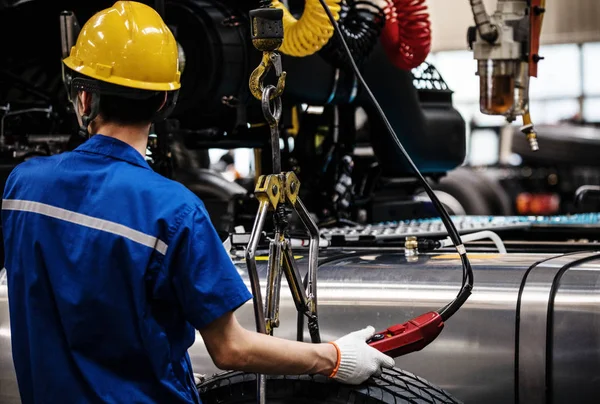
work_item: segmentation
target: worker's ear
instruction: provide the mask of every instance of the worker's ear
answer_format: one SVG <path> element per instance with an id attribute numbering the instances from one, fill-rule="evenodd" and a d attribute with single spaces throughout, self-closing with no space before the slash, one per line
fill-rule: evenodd
<path id="1" fill-rule="evenodd" d="M 78 98 L 77 106 L 78 110 L 80 116 L 89 115 L 91 111 L 91 104 L 92 98 L 91 93 L 89 93 L 85 91 L 80 91 L 77 96 Z"/>

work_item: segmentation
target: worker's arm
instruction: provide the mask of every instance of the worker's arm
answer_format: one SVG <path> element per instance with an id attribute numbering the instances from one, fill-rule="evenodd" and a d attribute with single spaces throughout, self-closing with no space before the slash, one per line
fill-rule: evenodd
<path id="1" fill-rule="evenodd" d="M 200 205 L 180 220 L 181 224 L 170 240 L 169 247 L 163 263 L 164 272 L 157 275 L 167 274 L 169 283 L 169 288 L 156 286 L 156 293 L 164 293 L 165 289 L 174 291 L 186 320 L 200 331 L 213 361 L 222 369 L 235 370 L 267 374 L 323 374 L 345 383 L 357 384 L 380 372 L 382 367 L 392 367 L 394 363 L 392 359 L 366 344 L 366 340 L 372 336 L 375 331 L 372 326 L 350 334 L 330 344 L 311 344 L 279 339 L 249 331 L 240 326 L 232 313 L 252 297 L 211 224 L 204 207 Z"/>
<path id="2" fill-rule="evenodd" d="M 327 376 L 331 375 L 337 363 L 337 349 L 331 344 L 311 344 L 282 339 L 250 331 L 241 326 L 233 313 L 229 312 L 200 331 L 211 358 L 220 369 L 227 370 L 239 370 L 267 374 L 322 374 Z"/>
<path id="3" fill-rule="evenodd" d="M 238 322 L 234 314 L 229 312 L 200 331 L 211 358 L 220 369 L 245 371 L 266 374 L 320 374 L 333 377 L 345 383 L 356 384 L 361 383 L 374 374 L 380 374 L 382 367 L 392 368 L 394 364 L 393 359 L 368 346 L 365 341 L 375 332 L 372 327 L 350 334 L 331 344 L 322 343 L 318 344 L 306 343 L 282 339 L 246 330 Z"/>

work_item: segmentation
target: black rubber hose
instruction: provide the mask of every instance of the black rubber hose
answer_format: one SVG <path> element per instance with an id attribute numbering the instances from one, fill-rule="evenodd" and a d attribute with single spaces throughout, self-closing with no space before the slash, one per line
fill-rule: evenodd
<path id="1" fill-rule="evenodd" d="M 386 21 L 386 16 L 384 10 L 372 3 L 367 1 L 355 0 L 346 0 L 341 3 L 341 9 L 338 24 L 346 39 L 355 61 L 360 65 L 365 61 L 374 48 L 380 36 L 382 30 Z M 329 63 L 336 67 L 351 70 L 351 66 L 347 56 L 337 37 L 332 37 L 324 47 L 319 51 L 319 55 Z"/>

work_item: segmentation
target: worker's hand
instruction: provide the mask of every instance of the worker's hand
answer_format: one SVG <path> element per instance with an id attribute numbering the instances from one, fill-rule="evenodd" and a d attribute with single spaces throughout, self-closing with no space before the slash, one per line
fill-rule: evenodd
<path id="1" fill-rule="evenodd" d="M 365 381 L 373 375 L 377 376 L 381 374 L 383 368 L 392 368 L 395 364 L 394 359 L 384 354 L 367 344 L 366 341 L 374 335 L 375 330 L 372 326 L 368 326 L 367 328 L 351 333 L 331 343 L 338 349 L 338 362 L 336 368 L 330 377 L 343 383 L 352 384 L 360 384 Z"/>

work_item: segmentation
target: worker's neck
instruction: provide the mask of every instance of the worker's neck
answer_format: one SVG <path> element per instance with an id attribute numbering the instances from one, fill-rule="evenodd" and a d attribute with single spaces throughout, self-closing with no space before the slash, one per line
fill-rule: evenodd
<path id="1" fill-rule="evenodd" d="M 136 150 L 143 156 L 146 156 L 146 152 L 150 127 L 150 125 L 134 126 L 128 125 L 126 126 L 109 123 L 105 123 L 99 122 L 93 129 L 93 133 L 95 133 L 114 138 L 122 141 L 128 144 Z"/>

